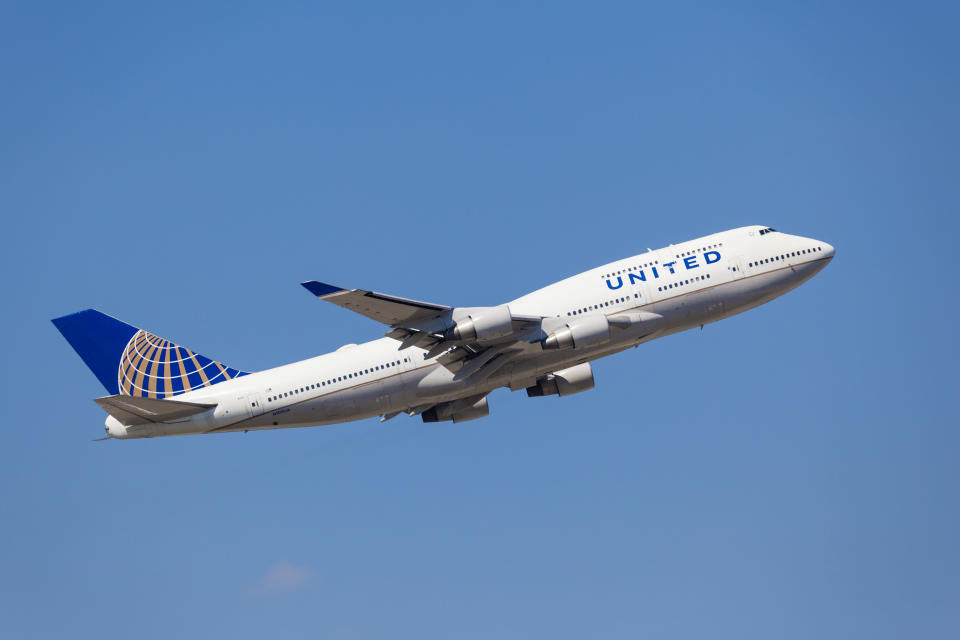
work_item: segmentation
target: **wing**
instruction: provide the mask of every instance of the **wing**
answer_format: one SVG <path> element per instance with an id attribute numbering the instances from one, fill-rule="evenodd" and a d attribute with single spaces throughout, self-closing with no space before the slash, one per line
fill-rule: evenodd
<path id="1" fill-rule="evenodd" d="M 349 290 L 316 281 L 307 281 L 301 285 L 318 297 L 392 327 L 385 335 L 400 342 L 400 351 L 413 346 L 425 349 L 424 359 L 437 358 L 437 362 L 454 372 L 454 380 L 470 384 L 489 377 L 527 356 L 542 353 L 544 342 L 550 331 L 567 331 L 570 320 L 561 317 L 519 315 L 512 312 L 507 304 L 494 307 L 452 307 L 408 299 L 359 289 Z M 645 311 L 619 313 L 605 319 L 604 327 L 623 330 L 643 321 L 654 328 L 659 315 Z M 419 412 L 432 406 L 426 405 L 412 410 Z"/>
<path id="2" fill-rule="evenodd" d="M 217 406 L 216 404 L 204 404 L 165 399 L 137 397 L 122 395 L 114 395 L 95 399 L 95 402 L 111 415 L 123 424 L 128 426 L 138 424 L 167 422 L 201 413 Z"/>
<path id="3" fill-rule="evenodd" d="M 344 289 L 316 281 L 302 282 L 303 287 L 319 298 L 355 312 L 392 327 L 401 327 L 416 328 L 428 326 L 431 322 L 452 311 L 452 307 L 408 299 L 360 289 Z"/>
<path id="4" fill-rule="evenodd" d="M 459 369 L 458 379 L 489 376 L 524 350 L 539 350 L 540 328 L 541 317 L 512 314 L 508 306 L 457 308 L 358 289 L 345 289 L 316 281 L 301 283 L 306 289 L 319 298 L 356 312 L 393 328 L 384 335 L 399 341 L 401 350 L 414 346 L 426 349 L 425 358 L 440 356 L 439 362 L 452 369 Z"/>

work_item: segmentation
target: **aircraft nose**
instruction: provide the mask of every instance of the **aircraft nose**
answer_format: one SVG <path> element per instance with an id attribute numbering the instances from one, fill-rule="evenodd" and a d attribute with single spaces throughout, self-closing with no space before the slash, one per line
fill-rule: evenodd
<path id="1" fill-rule="evenodd" d="M 832 259 L 835 254 L 835 248 L 828 243 L 823 243 L 823 253 L 825 258 Z"/>

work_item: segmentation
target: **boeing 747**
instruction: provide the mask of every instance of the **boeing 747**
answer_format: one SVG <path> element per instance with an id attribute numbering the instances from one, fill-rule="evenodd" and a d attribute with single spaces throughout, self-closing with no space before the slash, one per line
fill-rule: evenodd
<path id="1" fill-rule="evenodd" d="M 358 289 L 346 289 L 316 281 L 301 283 L 313 296 L 378 321 L 389 327 L 383 338 L 259 372 L 240 371 L 92 309 L 53 319 L 53 323 L 111 394 L 94 400 L 109 414 L 105 422 L 107 437 L 121 439 L 326 425 L 375 417 L 386 420 L 403 413 L 420 416 L 424 422 L 461 422 L 489 415 L 487 395 L 499 387 L 525 391 L 530 396 L 568 396 L 594 387 L 591 362 L 646 342 L 732 316 L 775 299 L 813 277 L 834 257 L 834 248 L 827 243 L 751 225 L 646 252 L 580 273 L 496 307 L 452 307 Z"/>

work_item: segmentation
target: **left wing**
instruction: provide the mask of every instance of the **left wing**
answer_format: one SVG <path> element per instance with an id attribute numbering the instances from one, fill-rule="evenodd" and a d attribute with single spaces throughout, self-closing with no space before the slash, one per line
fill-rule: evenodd
<path id="1" fill-rule="evenodd" d="M 358 289 L 349 290 L 310 280 L 301 284 L 317 297 L 388 325 L 393 328 L 384 335 L 401 342 L 399 350 L 415 346 L 425 349 L 424 359 L 433 358 L 454 373 L 454 380 L 473 381 L 486 379 L 524 355 L 542 353 L 544 349 L 572 348 L 576 345 L 589 346 L 608 337 L 611 330 L 622 330 L 642 323 L 656 331 L 660 315 L 644 311 L 627 311 L 607 316 L 602 312 L 578 319 L 514 314 L 506 304 L 493 307 L 452 307 L 419 301 Z"/>
<path id="2" fill-rule="evenodd" d="M 453 369 L 458 361 L 464 361 L 457 375 L 461 378 L 477 376 L 486 377 L 531 345 L 537 345 L 541 337 L 540 324 L 542 317 L 512 314 L 508 306 L 458 308 L 408 299 L 360 289 L 345 289 L 316 281 L 309 281 L 301 284 L 309 291 L 322 300 L 328 301 L 390 326 L 392 330 L 384 334 L 401 342 L 400 350 L 415 346 L 428 350 L 425 357 L 430 358 L 443 354 L 440 363 Z"/>
<path id="3" fill-rule="evenodd" d="M 392 327 L 421 328 L 431 324 L 430 320 L 435 320 L 444 314 L 452 311 L 452 307 L 408 299 L 360 289 L 349 290 L 316 281 L 308 281 L 300 284 L 319 298 L 355 312 Z"/>

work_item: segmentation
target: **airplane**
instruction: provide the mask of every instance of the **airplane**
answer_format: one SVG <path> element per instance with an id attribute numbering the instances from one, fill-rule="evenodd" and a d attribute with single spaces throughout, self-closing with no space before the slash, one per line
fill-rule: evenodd
<path id="1" fill-rule="evenodd" d="M 328 425 L 380 416 L 382 422 L 405 412 L 426 422 L 464 422 L 489 415 L 487 397 L 495 388 L 523 389 L 532 397 L 572 395 L 594 388 L 592 361 L 662 337 L 724 319 L 775 299 L 813 277 L 834 257 L 835 249 L 827 243 L 757 225 L 729 230 L 619 260 L 561 280 L 502 305 L 482 307 L 452 307 L 358 289 L 346 289 L 316 281 L 301 283 L 315 297 L 376 320 L 389 327 L 384 337 L 361 344 L 347 344 L 333 352 L 259 372 L 240 371 L 91 308 L 51 320 L 111 395 L 94 400 L 106 411 L 106 440 Z"/>

